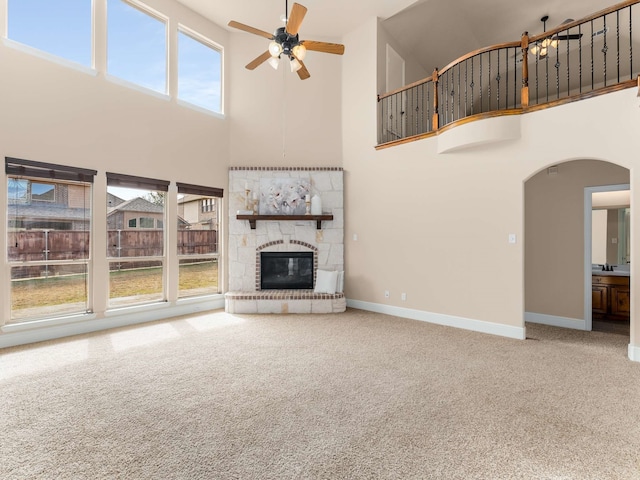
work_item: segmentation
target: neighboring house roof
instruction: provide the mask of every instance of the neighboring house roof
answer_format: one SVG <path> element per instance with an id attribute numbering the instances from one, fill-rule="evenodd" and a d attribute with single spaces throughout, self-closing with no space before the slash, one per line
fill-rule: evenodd
<path id="1" fill-rule="evenodd" d="M 113 207 L 108 210 L 108 216 L 111 215 L 117 211 L 125 211 L 147 213 L 158 213 L 162 214 L 164 211 L 164 207 L 161 205 L 155 204 L 141 197 L 137 197 L 132 199 L 125 201 Z"/>
<path id="2" fill-rule="evenodd" d="M 114 207 L 121 204 L 125 202 L 125 200 L 117 196 L 107 192 L 107 207 L 109 208 Z"/>
<path id="3" fill-rule="evenodd" d="M 10 218 L 15 217 L 25 217 L 42 219 L 43 218 L 51 219 L 74 220 L 79 220 L 90 221 L 88 210 L 83 208 L 72 208 L 61 205 L 52 205 L 40 204 L 36 205 L 22 204 L 10 204 L 8 207 L 8 214 Z"/>

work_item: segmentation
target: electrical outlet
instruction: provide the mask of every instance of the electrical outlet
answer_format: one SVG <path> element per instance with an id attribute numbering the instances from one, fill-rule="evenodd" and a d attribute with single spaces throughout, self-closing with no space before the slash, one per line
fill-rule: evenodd
<path id="1" fill-rule="evenodd" d="M 387 290 L 385 290 L 384 294 L 385 298 L 389 298 L 390 296 L 390 292 Z"/>
<path id="2" fill-rule="evenodd" d="M 401 295 L 401 299 L 402 301 L 406 301 L 407 297 L 406 293 L 403 292 Z"/>

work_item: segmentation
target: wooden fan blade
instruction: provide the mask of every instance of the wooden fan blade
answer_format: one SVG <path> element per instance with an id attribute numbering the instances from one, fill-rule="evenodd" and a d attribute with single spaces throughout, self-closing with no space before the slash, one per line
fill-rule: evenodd
<path id="1" fill-rule="evenodd" d="M 310 74 L 306 67 L 302 61 L 298 60 L 301 64 L 301 68 L 297 71 L 298 77 L 302 80 L 308 79 L 310 76 Z"/>
<path id="2" fill-rule="evenodd" d="M 344 45 L 317 41 L 305 40 L 301 42 L 305 47 L 308 50 L 341 55 L 342 55 L 345 49 Z"/>
<path id="3" fill-rule="evenodd" d="M 250 33 L 264 37 L 271 40 L 275 37 L 272 34 L 255 28 L 235 21 L 230 21 L 228 26 Z"/>
<path id="4" fill-rule="evenodd" d="M 263 63 L 268 60 L 271 56 L 270 52 L 268 50 L 262 54 L 248 64 L 247 64 L 245 68 L 251 70 L 255 69 L 255 68 Z"/>
<path id="5" fill-rule="evenodd" d="M 285 29 L 289 34 L 293 36 L 297 35 L 301 24 L 307 11 L 307 8 L 297 3 L 294 3 Z"/>

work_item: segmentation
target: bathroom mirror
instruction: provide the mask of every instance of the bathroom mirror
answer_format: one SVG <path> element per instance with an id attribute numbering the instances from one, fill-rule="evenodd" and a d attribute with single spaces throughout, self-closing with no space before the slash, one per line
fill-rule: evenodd
<path id="1" fill-rule="evenodd" d="M 630 263 L 630 207 L 616 208 L 597 207 L 592 210 L 592 264 L 622 265 Z"/>

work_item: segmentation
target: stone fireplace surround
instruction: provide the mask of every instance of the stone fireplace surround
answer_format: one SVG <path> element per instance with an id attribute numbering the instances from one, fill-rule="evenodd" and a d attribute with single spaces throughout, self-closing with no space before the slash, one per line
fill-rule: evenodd
<path id="1" fill-rule="evenodd" d="M 225 296 L 225 310 L 230 313 L 333 313 L 345 311 L 346 301 L 343 291 L 333 294 L 315 293 L 311 290 L 260 290 L 260 252 L 273 252 L 312 251 L 314 255 L 314 280 L 318 269 L 342 271 L 344 267 L 343 169 L 338 167 L 230 167 L 229 175 L 229 290 Z M 279 179 L 283 178 L 299 179 L 311 185 L 311 195 L 319 195 L 322 200 L 323 212 L 333 214 L 333 220 L 322 222 L 321 229 L 317 229 L 315 220 L 257 220 L 255 230 L 251 229 L 248 221 L 236 219 L 237 212 L 246 208 L 246 188 L 250 189 L 249 198 L 253 198 L 253 192 L 259 192 L 262 179 Z"/>

